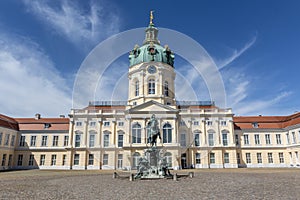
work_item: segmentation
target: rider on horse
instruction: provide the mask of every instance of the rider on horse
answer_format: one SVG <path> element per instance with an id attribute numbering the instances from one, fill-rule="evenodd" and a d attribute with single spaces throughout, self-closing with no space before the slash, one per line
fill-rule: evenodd
<path id="1" fill-rule="evenodd" d="M 157 142 L 157 138 L 158 136 L 161 140 L 161 138 L 159 130 L 158 123 L 157 118 L 156 120 L 154 113 L 151 117 L 149 124 L 149 135 L 148 142 L 151 143 L 151 147 L 153 147 L 154 143 L 156 147 Z"/>

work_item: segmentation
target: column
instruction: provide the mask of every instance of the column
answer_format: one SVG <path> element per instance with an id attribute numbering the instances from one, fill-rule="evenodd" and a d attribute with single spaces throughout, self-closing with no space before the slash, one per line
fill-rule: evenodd
<path id="1" fill-rule="evenodd" d="M 100 118 L 98 122 L 99 128 L 99 138 L 98 138 L 100 150 L 102 147 L 102 136 L 103 138 L 102 129 L 102 119 Z M 102 162 L 102 152 L 103 151 L 99 150 L 100 151 L 99 154 L 99 166 L 100 170 L 102 168 L 101 164 Z"/>
<path id="2" fill-rule="evenodd" d="M 207 146 L 207 138 L 206 125 L 206 120 L 202 120 L 204 135 L 203 133 L 204 139 L 204 146 Z"/>
<path id="3" fill-rule="evenodd" d="M 70 148 L 69 159 L 69 163 L 70 169 L 72 169 L 73 163 L 73 144 L 74 128 L 74 119 L 70 119 L 69 130 L 69 142 L 68 147 Z"/>
<path id="4" fill-rule="evenodd" d="M 144 143 L 147 144 L 147 120 L 145 116 L 144 118 L 144 134 L 145 138 L 144 139 Z"/>
<path id="5" fill-rule="evenodd" d="M 178 143 L 178 118 L 176 117 L 174 117 L 175 124 L 174 122 L 175 126 L 174 127 L 174 131 L 175 139 L 174 137 L 175 143 L 173 143 L 177 145 Z"/>
<path id="6" fill-rule="evenodd" d="M 84 121 L 84 126 L 83 135 L 84 133 L 83 138 L 83 146 L 87 148 L 88 147 L 87 142 L 88 144 L 87 140 L 88 142 L 87 138 L 88 136 L 88 121 Z"/>

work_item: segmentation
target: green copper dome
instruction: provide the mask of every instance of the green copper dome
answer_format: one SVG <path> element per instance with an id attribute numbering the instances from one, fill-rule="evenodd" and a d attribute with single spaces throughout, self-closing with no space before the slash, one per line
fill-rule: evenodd
<path id="1" fill-rule="evenodd" d="M 152 19 L 150 16 L 150 22 L 149 26 L 145 29 L 146 34 L 143 46 L 139 47 L 138 45 L 135 45 L 134 49 L 129 53 L 130 66 L 131 66 L 145 62 L 152 62 L 150 61 L 162 62 L 168 64 L 172 66 L 174 65 L 174 56 L 173 52 L 169 49 L 168 45 L 165 45 L 165 47 L 160 46 L 160 42 L 157 38 L 158 32 L 158 30 L 154 25 L 152 21 L 153 17 L 152 13 L 151 12 Z"/>

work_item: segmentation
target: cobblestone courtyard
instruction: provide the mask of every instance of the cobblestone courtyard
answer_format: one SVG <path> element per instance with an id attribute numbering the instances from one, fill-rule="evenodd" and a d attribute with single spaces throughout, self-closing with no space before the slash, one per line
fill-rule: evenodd
<path id="1" fill-rule="evenodd" d="M 4 172 L 0 172 L 0 184 L 1 188 L 0 199 L 111 199 L 180 199 L 300 199 L 300 169 L 218 169 L 205 170 L 195 170 L 195 176 L 193 179 L 187 178 L 181 178 L 177 181 L 164 179 L 158 180 L 140 180 L 131 182 L 127 179 L 113 179 L 112 176 L 113 171 L 48 171 L 32 170 L 26 171 Z M 187 171 L 177 171 L 178 174 L 187 174 Z"/>

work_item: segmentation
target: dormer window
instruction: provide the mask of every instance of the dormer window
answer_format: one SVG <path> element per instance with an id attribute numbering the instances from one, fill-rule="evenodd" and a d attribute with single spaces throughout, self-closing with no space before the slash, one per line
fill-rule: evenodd
<path id="1" fill-rule="evenodd" d="M 257 122 L 253 122 L 252 124 L 253 128 L 258 128 L 259 127 Z"/>
<path id="2" fill-rule="evenodd" d="M 51 124 L 49 123 L 45 123 L 44 126 L 45 130 L 46 129 L 51 127 Z"/>

